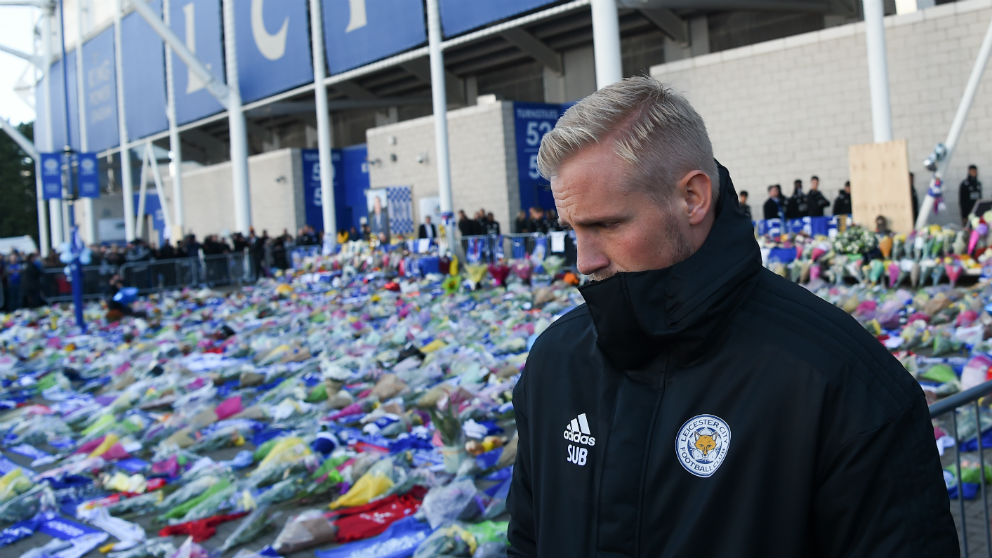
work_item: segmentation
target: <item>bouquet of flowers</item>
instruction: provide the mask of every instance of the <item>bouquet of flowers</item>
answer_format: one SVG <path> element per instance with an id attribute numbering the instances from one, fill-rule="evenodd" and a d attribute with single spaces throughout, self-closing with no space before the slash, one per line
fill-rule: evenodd
<path id="1" fill-rule="evenodd" d="M 837 235 L 834 241 L 834 249 L 837 253 L 844 254 L 863 254 L 872 250 L 877 247 L 878 243 L 876 236 L 871 231 L 856 225 L 852 225 Z"/>

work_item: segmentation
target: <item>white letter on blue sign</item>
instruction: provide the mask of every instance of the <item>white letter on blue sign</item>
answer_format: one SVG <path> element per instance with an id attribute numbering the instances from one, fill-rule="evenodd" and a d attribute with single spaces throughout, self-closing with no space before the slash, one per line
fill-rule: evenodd
<path id="1" fill-rule="evenodd" d="M 347 33 L 366 26 L 367 24 L 366 7 L 366 0 L 349 0 L 350 18 L 349 23 L 345 31 Z"/>
<path id="2" fill-rule="evenodd" d="M 284 56 L 286 45 L 286 38 L 289 20 L 288 15 L 284 20 L 279 30 L 274 34 L 269 34 L 265 28 L 263 16 L 263 4 L 264 0 L 252 0 L 251 13 L 251 24 L 254 41 L 257 47 L 264 57 L 270 60 L 278 60 Z"/>
<path id="3" fill-rule="evenodd" d="M 192 2 L 185 5 L 183 8 L 185 19 L 185 42 L 186 46 L 192 53 L 196 54 L 195 21 L 195 8 Z M 204 88 L 206 84 L 193 73 L 192 69 L 187 67 L 187 83 L 186 94 L 190 94 Z"/>

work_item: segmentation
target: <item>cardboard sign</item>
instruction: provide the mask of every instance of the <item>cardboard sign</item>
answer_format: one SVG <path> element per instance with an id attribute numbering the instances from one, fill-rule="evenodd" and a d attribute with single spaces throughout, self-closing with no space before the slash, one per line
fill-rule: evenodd
<path id="1" fill-rule="evenodd" d="M 849 163 L 853 217 L 855 223 L 871 230 L 876 230 L 876 217 L 880 215 L 886 217 L 890 231 L 901 233 L 909 233 L 914 229 L 911 198 L 908 175 L 908 152 L 906 140 L 896 140 L 891 142 L 856 145 L 849 146 Z"/>

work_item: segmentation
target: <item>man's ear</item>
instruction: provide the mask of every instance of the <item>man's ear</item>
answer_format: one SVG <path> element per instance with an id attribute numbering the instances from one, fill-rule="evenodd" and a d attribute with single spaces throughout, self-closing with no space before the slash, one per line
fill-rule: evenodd
<path id="1" fill-rule="evenodd" d="M 699 170 L 693 170 L 686 174 L 678 183 L 678 190 L 683 196 L 688 219 L 690 225 L 699 225 L 709 213 L 713 198 L 712 181 L 707 174 Z"/>

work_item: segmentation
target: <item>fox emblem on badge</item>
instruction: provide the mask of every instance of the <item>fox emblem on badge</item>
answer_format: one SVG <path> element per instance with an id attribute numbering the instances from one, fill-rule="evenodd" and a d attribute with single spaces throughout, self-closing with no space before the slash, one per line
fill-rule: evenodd
<path id="1" fill-rule="evenodd" d="M 712 476 L 723 462 L 729 450 L 731 438 L 731 431 L 726 421 L 714 415 L 705 414 L 696 416 L 685 422 L 680 429 L 676 437 L 676 456 L 680 463 L 686 471 L 695 476 L 703 478 Z"/>

